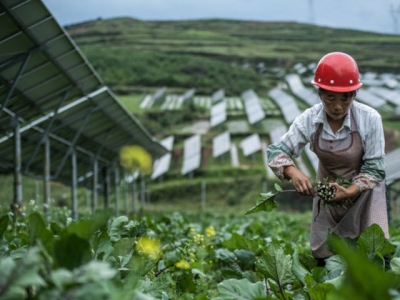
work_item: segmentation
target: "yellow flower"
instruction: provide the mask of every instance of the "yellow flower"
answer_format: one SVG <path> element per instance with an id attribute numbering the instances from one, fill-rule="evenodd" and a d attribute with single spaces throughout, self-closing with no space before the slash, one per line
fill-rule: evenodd
<path id="1" fill-rule="evenodd" d="M 216 234 L 215 229 L 212 227 L 208 227 L 204 230 L 206 231 L 206 235 L 209 237 L 217 235 Z"/>
<path id="2" fill-rule="evenodd" d="M 193 239 L 195 243 L 199 244 L 203 243 L 201 242 L 204 241 L 204 236 L 202 234 L 198 234 L 194 236 Z"/>
<path id="3" fill-rule="evenodd" d="M 189 269 L 190 267 L 189 263 L 187 261 L 183 260 L 180 261 L 176 263 L 175 264 L 176 267 L 180 269 Z"/>
<path id="4" fill-rule="evenodd" d="M 191 232 L 195 232 L 196 231 L 195 228 L 190 228 L 189 232 L 190 231 Z"/>
<path id="5" fill-rule="evenodd" d="M 131 145 L 127 146 L 123 146 L 120 151 L 120 163 L 124 168 L 130 172 L 133 172 L 139 169 L 144 173 L 150 173 L 152 168 L 152 158 L 150 154 L 146 150 L 140 146 L 136 145 Z"/>
<path id="6" fill-rule="evenodd" d="M 149 238 L 145 237 L 141 237 L 138 241 L 136 245 L 136 250 L 141 253 L 147 255 L 150 259 L 154 260 L 158 259 L 159 256 L 161 252 L 161 245 L 159 240 Z"/>

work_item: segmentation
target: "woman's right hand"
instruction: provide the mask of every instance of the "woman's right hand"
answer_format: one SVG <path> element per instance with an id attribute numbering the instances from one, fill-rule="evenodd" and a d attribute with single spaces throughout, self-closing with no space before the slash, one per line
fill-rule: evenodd
<path id="1" fill-rule="evenodd" d="M 294 166 L 287 166 L 284 170 L 284 172 L 285 176 L 291 179 L 294 187 L 298 193 L 302 195 L 313 196 L 314 194 L 313 186 L 309 178 L 302 172 Z"/>

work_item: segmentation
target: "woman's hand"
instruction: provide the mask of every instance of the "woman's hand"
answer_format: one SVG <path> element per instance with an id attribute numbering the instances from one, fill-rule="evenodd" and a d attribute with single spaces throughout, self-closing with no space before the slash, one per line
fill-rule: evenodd
<path id="1" fill-rule="evenodd" d="M 291 179 L 294 187 L 299 194 L 304 195 L 310 196 L 314 195 L 313 185 L 312 184 L 309 178 L 302 172 L 294 166 L 289 166 L 284 169 L 285 176 Z"/>
<path id="2" fill-rule="evenodd" d="M 331 200 L 329 201 L 342 201 L 344 200 L 353 198 L 359 194 L 360 192 L 359 186 L 354 184 L 346 188 L 334 182 L 335 183 L 330 183 L 330 186 L 335 188 L 336 192 L 334 198 Z"/>

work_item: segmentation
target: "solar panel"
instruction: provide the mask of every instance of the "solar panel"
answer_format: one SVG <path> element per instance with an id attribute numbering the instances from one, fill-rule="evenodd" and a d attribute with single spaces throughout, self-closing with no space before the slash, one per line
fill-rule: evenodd
<path id="1" fill-rule="evenodd" d="M 277 143 L 279 142 L 281 137 L 286 133 L 288 129 L 287 126 L 282 124 L 275 127 L 270 131 L 270 139 L 272 143 Z"/>
<path id="2" fill-rule="evenodd" d="M 169 170 L 170 166 L 171 157 L 171 153 L 167 153 L 160 158 L 155 160 L 155 161 L 153 165 L 153 171 L 151 177 L 151 179 L 155 179 L 161 176 L 167 172 Z M 169 136 L 160 141 L 160 144 L 164 146 L 168 151 L 172 151 L 173 148 L 174 136 Z"/>
<path id="3" fill-rule="evenodd" d="M 383 105 L 387 103 L 386 102 L 382 97 L 377 96 L 369 91 L 364 89 L 360 89 L 357 93 L 356 99 L 372 107 L 377 108 L 378 108 Z"/>
<path id="4" fill-rule="evenodd" d="M 250 131 L 250 127 L 247 121 L 245 120 L 235 120 L 231 121 L 228 121 L 226 125 L 229 132 L 233 133 L 231 134 L 243 133 L 247 133 Z"/>
<path id="5" fill-rule="evenodd" d="M 195 135 L 191 137 L 186 139 L 185 138 L 184 145 L 183 162 L 181 172 L 182 175 L 184 175 L 195 170 L 196 169 L 200 167 L 201 155 L 201 139 L 200 135 Z"/>
<path id="6" fill-rule="evenodd" d="M 153 100 L 152 95 L 146 95 L 142 101 L 140 105 L 141 110 L 142 109 L 146 108 L 150 108 L 152 106 L 153 102 Z"/>
<path id="7" fill-rule="evenodd" d="M 367 72 L 365 73 L 360 75 L 361 82 L 365 85 L 370 86 L 382 86 L 384 83 L 385 82 L 381 79 L 377 77 L 377 73 L 371 72 Z"/>
<path id="8" fill-rule="evenodd" d="M 275 89 L 270 90 L 268 94 L 275 102 L 278 105 L 281 110 L 285 120 L 287 124 L 291 124 L 297 116 L 301 114 L 301 111 L 300 111 L 294 98 L 278 88 L 273 88 Z"/>
<path id="9" fill-rule="evenodd" d="M 213 157 L 217 157 L 229 151 L 230 151 L 231 147 L 230 133 L 227 131 L 217 136 L 213 139 Z"/>
<path id="10" fill-rule="evenodd" d="M 299 75 L 297 74 L 290 74 L 284 77 L 289 86 L 292 92 L 298 97 L 310 106 L 312 106 L 320 102 L 319 98 L 315 92 L 315 89 L 306 88 L 303 84 Z"/>
<path id="11" fill-rule="evenodd" d="M 398 106 L 400 106 L 400 91 L 398 90 L 393 90 L 383 87 L 370 87 L 366 90 L 369 92 L 383 98 L 388 102 L 392 103 Z"/>
<path id="12" fill-rule="evenodd" d="M 168 151 L 172 151 L 173 147 L 174 140 L 174 136 L 169 136 L 160 141 L 160 144 L 164 146 Z"/>
<path id="13" fill-rule="evenodd" d="M 252 90 L 248 90 L 242 93 L 242 98 L 244 99 L 245 109 L 248 119 L 248 120 L 250 124 L 254 124 L 259 121 L 265 118 L 265 114 L 258 97 L 256 93 Z"/>
<path id="14" fill-rule="evenodd" d="M 196 106 L 208 108 L 212 107 L 211 106 L 212 101 L 211 97 L 199 96 L 195 96 L 193 99 L 194 102 Z"/>
<path id="15" fill-rule="evenodd" d="M 243 153 L 244 156 L 248 156 L 260 150 L 261 150 L 261 142 L 260 138 L 258 134 L 253 134 L 249 136 L 241 141 L 240 145 L 242 149 Z"/>
<path id="16" fill-rule="evenodd" d="M 214 103 L 219 101 L 223 99 L 225 97 L 225 93 L 224 89 L 220 89 L 216 91 L 212 94 L 212 100 Z"/>
<path id="17" fill-rule="evenodd" d="M 183 175 L 185 175 L 199 168 L 201 160 L 201 155 L 198 155 L 191 157 L 184 160 L 181 171 L 182 176 Z"/>
<path id="18" fill-rule="evenodd" d="M 386 184 L 389 185 L 396 181 L 400 179 L 400 148 L 398 148 L 393 151 L 389 152 L 385 157 L 386 171 Z"/>
<path id="19" fill-rule="evenodd" d="M 210 126 L 213 127 L 224 122 L 227 118 L 226 107 L 226 103 L 223 101 L 222 101 L 215 104 L 211 107 Z"/>
<path id="20" fill-rule="evenodd" d="M 153 171 L 151 178 L 153 180 L 161 176 L 167 172 L 169 170 L 170 166 L 171 156 L 172 156 L 171 153 L 168 153 L 158 159 L 154 162 Z"/>
<path id="21" fill-rule="evenodd" d="M 186 101 L 192 98 L 193 98 L 193 97 L 195 93 L 196 89 L 192 88 L 194 89 L 190 89 L 185 92 L 182 96 L 183 100 Z"/>
<path id="22" fill-rule="evenodd" d="M 154 102 L 156 102 L 163 98 L 166 88 L 167 87 L 163 87 L 159 89 L 153 94 L 153 98 Z"/>

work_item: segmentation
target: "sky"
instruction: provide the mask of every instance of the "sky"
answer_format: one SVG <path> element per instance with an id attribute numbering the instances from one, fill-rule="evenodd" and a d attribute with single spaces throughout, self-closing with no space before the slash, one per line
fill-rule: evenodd
<path id="1" fill-rule="evenodd" d="M 59 23 L 63 26 L 99 18 L 105 19 L 117 17 L 130 17 L 142 20 L 183 20 L 217 18 L 222 19 L 250 20 L 257 21 L 292 21 L 336 28 L 345 28 L 382 33 L 399 34 L 400 12 L 400 0 L 271 0 L 78 0 L 42 0 Z"/>

